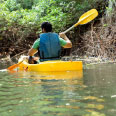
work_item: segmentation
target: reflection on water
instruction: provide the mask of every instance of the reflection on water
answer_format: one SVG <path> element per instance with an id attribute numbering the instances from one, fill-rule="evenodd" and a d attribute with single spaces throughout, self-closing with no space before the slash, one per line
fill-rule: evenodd
<path id="1" fill-rule="evenodd" d="M 116 65 L 97 65 L 93 66 L 90 66 L 86 68 L 82 73 L 82 71 L 62 72 L 47 72 L 43 73 L 29 72 L 14 72 L 16 73 L 8 72 L 0 72 L 0 116 L 56 116 L 54 115 L 61 116 L 115 116 L 116 112 L 116 102 L 115 104 L 116 98 L 116 86 L 115 84 L 116 80 L 115 76 L 116 74 L 115 69 L 116 71 Z"/>
<path id="2" fill-rule="evenodd" d="M 26 78 L 29 77 L 27 78 L 37 79 L 52 80 L 53 79 L 57 80 L 64 79 L 81 79 L 83 76 L 83 71 L 81 70 L 79 71 L 74 71 L 60 72 L 19 72 L 18 74 L 18 78 Z"/>

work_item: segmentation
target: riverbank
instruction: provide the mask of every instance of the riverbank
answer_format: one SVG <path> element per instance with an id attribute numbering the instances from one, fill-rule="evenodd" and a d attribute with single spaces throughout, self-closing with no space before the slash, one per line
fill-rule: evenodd
<path id="1" fill-rule="evenodd" d="M 104 61 L 110 61 L 108 60 L 115 61 L 116 57 L 116 40 L 115 42 L 116 34 L 115 32 L 116 28 L 116 16 L 114 15 L 112 16 L 112 20 L 110 23 L 107 21 L 107 17 L 98 18 L 97 20 L 92 22 L 93 23 L 86 24 L 88 25 L 79 26 L 79 28 L 76 28 L 68 33 L 67 35 L 70 39 L 71 40 L 73 45 L 72 49 L 62 49 L 62 53 L 61 56 L 67 56 L 69 57 L 70 55 L 74 56 L 83 57 L 85 59 L 85 55 L 87 59 L 86 60 L 92 58 L 92 63 L 95 59 L 95 62 L 97 57 L 98 61 L 98 62 Z M 16 62 L 20 56 L 21 55 L 27 55 L 28 51 L 31 47 L 34 42 L 37 38 L 27 38 L 27 39 L 20 41 L 19 44 L 15 45 L 15 42 L 12 42 L 4 39 L 0 39 L 0 46 L 3 46 L 1 47 L 0 56 L 0 62 L 7 62 L 7 60 L 13 62 L 11 61 L 15 61 Z"/>
<path id="2" fill-rule="evenodd" d="M 115 62 L 116 56 L 116 40 L 115 42 L 116 35 L 116 31 L 115 33 L 116 27 L 116 17 L 115 13 L 116 9 L 115 5 L 116 5 L 113 1 L 110 1 L 109 4 L 102 4 L 103 8 L 102 7 L 102 12 L 100 8 L 96 9 L 99 11 L 99 15 L 95 20 L 88 24 L 82 26 L 78 26 L 78 28 L 76 28 L 67 33 L 67 35 L 70 39 L 71 40 L 73 45 L 72 49 L 62 49 L 61 57 L 67 56 L 66 60 L 70 58 L 67 58 L 73 56 L 74 60 L 78 60 L 77 59 L 84 61 L 86 63 L 94 63 Z M 23 30 L 26 28 L 24 27 L 18 28 L 21 26 L 17 25 L 13 27 L 12 25 L 12 29 L 4 30 L 5 31 L 1 32 L 0 39 L 0 49 L 1 47 L 0 54 L 0 60 L 1 64 L 7 63 L 7 62 L 11 64 L 16 63 L 21 55 L 27 55 L 28 51 L 31 47 L 33 43 L 38 37 L 39 33 L 36 32 L 39 31 L 35 29 L 33 33 L 29 32 L 28 35 L 30 36 L 25 35 L 22 39 L 22 34 L 25 34 Z M 72 23 L 69 25 L 68 23 L 66 28 L 69 27 Z M 106 9 L 106 5 L 108 6 Z M 78 55 L 78 58 L 74 58 L 77 57 Z M 61 29 L 64 30 L 64 28 Z M 19 32 L 21 31 L 22 33 Z"/>

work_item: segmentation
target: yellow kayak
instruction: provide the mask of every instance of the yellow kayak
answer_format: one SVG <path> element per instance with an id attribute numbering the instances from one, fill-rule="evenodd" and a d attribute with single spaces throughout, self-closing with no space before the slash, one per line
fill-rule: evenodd
<path id="1" fill-rule="evenodd" d="M 29 64 L 25 59 L 19 66 L 19 70 L 33 71 L 37 72 L 46 71 L 75 71 L 82 70 L 83 66 L 82 65 L 82 61 L 63 61 L 59 60 L 53 61 L 47 61 L 41 62 L 38 64 Z"/>

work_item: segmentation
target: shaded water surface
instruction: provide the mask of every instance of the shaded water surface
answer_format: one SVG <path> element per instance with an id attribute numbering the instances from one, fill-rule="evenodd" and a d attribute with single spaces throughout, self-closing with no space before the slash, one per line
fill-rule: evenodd
<path id="1" fill-rule="evenodd" d="M 52 72 L 48 73 L 24 72 L 17 72 L 13 73 L 13 72 L 0 71 L 0 116 L 116 116 L 116 64 L 103 64 L 99 65 L 89 65 L 82 71 L 84 72 L 79 71 L 79 72 L 75 71 L 71 72 L 63 72 L 55 73 L 57 72 L 52 73 Z"/>

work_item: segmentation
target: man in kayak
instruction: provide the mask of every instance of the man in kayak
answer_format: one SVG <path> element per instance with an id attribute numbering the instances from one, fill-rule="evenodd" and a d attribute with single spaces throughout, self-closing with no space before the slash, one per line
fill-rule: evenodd
<path id="1" fill-rule="evenodd" d="M 52 32 L 52 27 L 51 23 L 47 22 L 44 22 L 41 24 L 42 34 L 40 34 L 40 38 L 37 39 L 34 43 L 32 47 L 29 51 L 28 53 L 29 57 L 29 63 L 31 64 L 36 63 L 36 60 L 37 62 L 38 63 L 39 63 L 38 61 L 40 61 L 40 62 L 45 61 L 54 60 L 58 60 L 60 59 L 60 55 L 61 47 L 67 48 L 71 48 L 72 46 L 72 44 L 68 37 L 62 32 L 63 33 L 59 33 L 59 35 L 55 33 Z M 38 51 L 40 59 L 38 60 L 36 59 L 38 58 L 35 58 L 33 57 L 35 53 L 37 53 Z"/>

